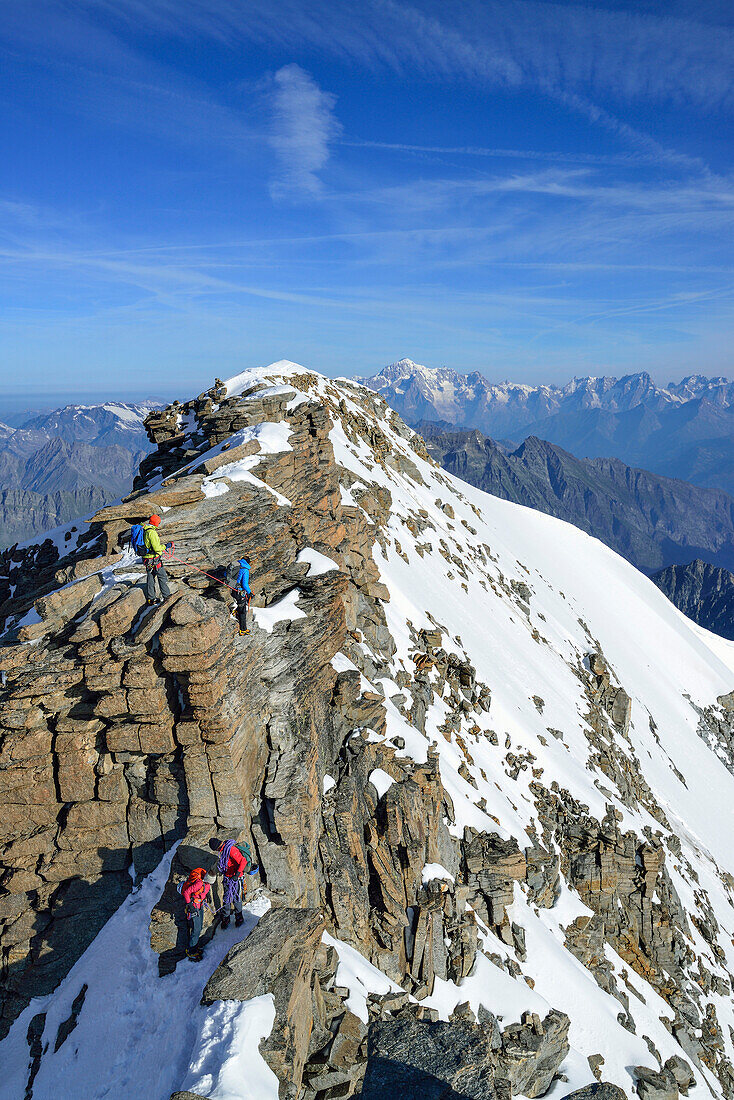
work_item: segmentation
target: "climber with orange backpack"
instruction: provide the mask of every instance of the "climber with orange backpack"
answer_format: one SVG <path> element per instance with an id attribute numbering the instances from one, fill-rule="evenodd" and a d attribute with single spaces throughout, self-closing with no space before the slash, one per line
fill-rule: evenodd
<path id="1" fill-rule="evenodd" d="M 160 603 L 171 595 L 165 568 L 162 561 L 162 555 L 168 551 L 172 544 L 164 546 L 157 531 L 162 519 L 155 513 L 150 518 L 149 522 L 143 526 L 144 550 L 143 557 L 146 570 L 146 596 L 148 605 Z M 158 599 L 155 595 L 156 579 L 161 594 Z"/>
<path id="2" fill-rule="evenodd" d="M 202 955 L 202 949 L 197 945 L 202 934 L 203 924 L 204 908 L 207 904 L 206 900 L 211 894 L 211 888 L 216 880 L 213 874 L 206 872 L 204 868 L 199 867 L 193 869 L 186 880 L 181 883 L 178 888 L 186 904 L 186 911 L 188 930 L 188 943 L 186 951 L 187 957 L 193 961 L 201 961 Z"/>

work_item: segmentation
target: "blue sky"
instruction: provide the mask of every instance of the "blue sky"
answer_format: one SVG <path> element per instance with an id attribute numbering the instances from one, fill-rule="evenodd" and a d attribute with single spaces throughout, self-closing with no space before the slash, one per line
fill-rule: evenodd
<path id="1" fill-rule="evenodd" d="M 726 374 L 731 370 L 734 194 L 732 169 L 734 10 L 728 1 L 552 3 L 541 0 L 128 0 L 0 0 L 0 361 L 7 390 L 188 394 L 245 367 L 287 357 L 332 374 L 371 373 L 399 356 L 530 382 L 647 369 L 662 382 L 692 372 Z"/>

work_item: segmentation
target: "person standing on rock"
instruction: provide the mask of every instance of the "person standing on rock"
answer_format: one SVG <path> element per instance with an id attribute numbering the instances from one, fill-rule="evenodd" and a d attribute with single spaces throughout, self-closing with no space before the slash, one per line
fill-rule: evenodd
<path id="1" fill-rule="evenodd" d="M 235 614 L 238 620 L 240 635 L 248 635 L 250 631 L 247 625 L 247 615 L 249 604 L 252 594 L 249 583 L 250 565 L 246 558 L 242 557 L 239 561 L 228 568 L 227 575 L 235 594 L 236 607 Z"/>
<path id="2" fill-rule="evenodd" d="M 198 945 L 202 933 L 203 925 L 204 908 L 207 897 L 211 895 L 211 888 L 216 880 L 214 875 L 210 873 L 205 873 L 203 868 L 195 868 L 179 889 L 186 905 L 186 911 L 188 931 L 188 945 L 186 951 L 187 957 L 193 961 L 201 961 L 202 955 L 202 950 Z"/>
<path id="3" fill-rule="evenodd" d="M 233 907 L 235 912 L 235 926 L 240 928 L 244 919 L 242 911 L 243 905 L 243 896 L 247 891 L 242 879 L 246 871 L 250 875 L 257 873 L 257 865 L 253 865 L 247 844 L 242 846 L 247 850 L 242 852 L 232 839 L 223 842 L 214 837 L 210 842 L 210 848 L 219 854 L 217 869 L 223 876 L 224 884 L 224 896 L 220 926 L 223 930 L 228 927 Z"/>
<path id="4" fill-rule="evenodd" d="M 162 561 L 162 556 L 166 549 L 161 540 L 157 529 L 162 521 L 159 515 L 153 514 L 143 528 L 145 548 L 143 557 L 146 570 L 146 596 L 148 605 L 160 603 L 171 595 L 165 568 Z M 155 591 L 157 579 L 161 597 L 156 598 Z"/>

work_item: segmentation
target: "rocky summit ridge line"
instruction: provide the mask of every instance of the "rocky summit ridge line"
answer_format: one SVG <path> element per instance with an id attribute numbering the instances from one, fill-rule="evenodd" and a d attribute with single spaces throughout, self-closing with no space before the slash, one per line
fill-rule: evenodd
<path id="1" fill-rule="evenodd" d="M 149 416 L 146 427 L 157 450 L 143 461 L 134 492 L 87 524 L 1 556 L 0 721 L 0 943 L 3 989 L 2 1082 L 9 1097 L 247 1097 L 313 1100 L 361 1096 L 560 1097 L 604 1077 L 598 1100 L 633 1094 L 664 1100 L 695 1090 L 734 1098 L 733 661 L 731 646 L 686 622 L 654 585 L 606 547 L 559 520 L 486 495 L 438 469 L 419 438 L 378 395 L 351 381 L 327 379 L 294 364 L 276 362 Z M 182 960 L 183 926 L 176 884 L 203 859 L 212 833 L 247 838 L 255 851 L 266 893 L 251 904 L 242 933 L 217 933 L 198 968 Z M 251 636 L 239 637 L 225 589 L 184 565 L 170 565 L 174 595 L 159 607 L 145 608 L 140 564 L 121 548 L 130 524 L 155 511 L 179 558 L 210 572 L 247 552 L 255 596 Z"/>

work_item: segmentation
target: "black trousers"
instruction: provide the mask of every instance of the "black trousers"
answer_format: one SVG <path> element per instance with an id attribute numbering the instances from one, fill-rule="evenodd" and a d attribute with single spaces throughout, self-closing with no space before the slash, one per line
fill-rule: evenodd
<path id="1" fill-rule="evenodd" d="M 236 612 L 239 625 L 239 629 L 243 631 L 247 629 L 247 614 L 249 601 L 247 595 L 243 593 L 236 593 Z"/>
<path id="2" fill-rule="evenodd" d="M 204 910 L 203 906 L 198 909 L 191 907 L 187 912 L 188 931 L 189 941 L 188 947 L 192 949 L 196 947 L 202 933 L 203 925 Z"/>

